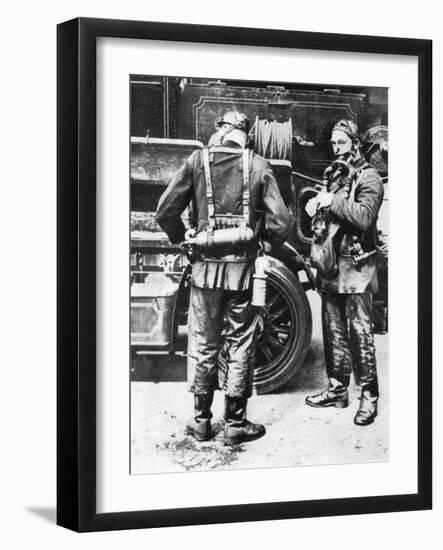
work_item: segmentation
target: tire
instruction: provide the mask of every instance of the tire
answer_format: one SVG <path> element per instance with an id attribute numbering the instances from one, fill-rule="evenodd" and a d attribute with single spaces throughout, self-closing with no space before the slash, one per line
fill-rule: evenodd
<path id="1" fill-rule="evenodd" d="M 254 371 L 253 385 L 255 393 L 262 394 L 271 392 L 284 385 L 301 367 L 310 345 L 312 333 L 312 319 L 310 306 L 304 289 L 297 276 L 286 267 L 281 261 L 268 256 L 270 266 L 268 274 L 266 304 L 262 311 L 259 322 L 259 333 L 256 354 L 256 365 Z"/>

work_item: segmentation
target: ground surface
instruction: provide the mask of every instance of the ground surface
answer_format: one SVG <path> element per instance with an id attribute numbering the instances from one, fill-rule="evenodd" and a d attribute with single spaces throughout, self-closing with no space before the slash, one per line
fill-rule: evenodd
<path id="1" fill-rule="evenodd" d="M 358 392 L 353 384 L 350 389 L 350 406 L 345 409 L 314 409 L 304 404 L 306 395 L 325 389 L 326 381 L 324 369 L 319 310 L 319 299 L 314 293 L 310 293 L 314 322 L 312 344 L 304 365 L 285 387 L 272 394 L 252 397 L 248 404 L 248 417 L 265 425 L 267 434 L 260 440 L 232 447 L 225 447 L 221 439 L 223 407 L 223 397 L 220 391 L 216 393 L 213 409 L 215 438 L 208 442 L 198 443 L 184 433 L 184 424 L 192 413 L 193 395 L 187 392 L 187 382 L 167 380 L 182 380 L 185 370 L 185 358 L 178 358 L 166 365 L 159 382 L 145 381 L 132 382 L 131 453 L 131 473 L 136 474 L 194 470 L 255 468 L 285 466 L 373 462 L 388 462 L 388 432 L 389 420 L 387 399 L 388 391 L 388 363 L 387 359 L 388 335 L 376 335 L 376 344 L 381 393 L 378 417 L 373 425 L 359 428 L 353 424 L 353 418 L 358 407 Z"/>

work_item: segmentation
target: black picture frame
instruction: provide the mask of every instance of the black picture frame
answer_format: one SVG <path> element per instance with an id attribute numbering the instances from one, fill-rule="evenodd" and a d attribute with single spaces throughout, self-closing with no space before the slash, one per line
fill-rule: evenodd
<path id="1" fill-rule="evenodd" d="M 427 40 L 241 28 L 117 20 L 78 18 L 58 25 L 57 174 L 58 183 L 57 218 L 58 287 L 57 420 L 57 524 L 78 531 L 93 531 L 328 516 L 431 509 L 432 505 L 432 295 L 432 190 L 432 42 Z M 418 57 L 418 359 L 418 490 L 415 494 L 221 506 L 97 514 L 96 508 L 96 251 L 96 42 L 97 37 L 167 40 L 201 43 L 260 46 L 314 50 L 406 55 Z"/>

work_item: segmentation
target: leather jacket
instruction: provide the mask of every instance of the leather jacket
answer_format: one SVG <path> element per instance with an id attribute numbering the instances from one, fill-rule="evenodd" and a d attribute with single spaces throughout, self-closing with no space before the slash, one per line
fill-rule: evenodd
<path id="1" fill-rule="evenodd" d="M 184 241 L 186 228 L 181 218 L 182 213 L 189 204 L 191 208 L 191 224 L 199 233 L 208 227 L 208 207 L 205 174 L 201 150 L 195 150 L 177 173 L 160 199 L 156 215 L 157 222 L 166 233 L 173 244 Z M 289 213 L 282 198 L 270 164 L 263 158 L 251 151 L 249 159 L 249 188 L 250 196 L 248 225 L 256 232 L 257 236 L 275 245 L 282 244 L 288 236 L 291 226 Z M 252 271 L 251 262 L 255 256 L 256 245 L 252 245 L 246 253 L 238 254 L 235 248 L 225 250 L 223 256 L 201 255 L 195 263 L 193 269 L 192 282 L 197 286 L 205 288 L 223 288 L 229 290 L 243 290 L 248 288 Z M 209 157 L 214 200 L 215 215 L 242 215 L 243 168 L 242 155 L 218 152 L 216 146 L 211 148 Z M 244 151 L 235 142 L 226 142 L 223 147 L 238 148 L 240 153 Z"/>
<path id="2" fill-rule="evenodd" d="M 195 150 L 177 173 L 160 199 L 157 210 L 156 217 L 158 223 L 166 233 L 173 244 L 184 241 L 185 229 L 180 215 L 192 201 L 191 219 L 198 232 L 205 230 L 208 225 L 208 214 L 206 194 L 206 184 L 201 150 Z M 270 165 L 266 160 L 251 151 L 250 156 L 250 205 L 249 226 L 256 229 L 260 216 L 264 217 L 260 236 L 275 245 L 283 243 L 288 236 L 290 228 L 290 220 L 288 211 L 284 203 Z M 217 153 L 217 147 L 211 149 L 210 160 L 213 186 L 215 211 L 217 215 L 229 214 L 242 215 L 242 206 L 243 168 L 241 155 Z M 227 142 L 224 146 L 241 150 L 234 142 Z"/>
<path id="3" fill-rule="evenodd" d="M 354 264 L 350 252 L 354 237 L 358 238 L 364 252 L 370 252 L 376 248 L 377 240 L 377 225 L 378 214 L 383 201 L 384 191 L 382 180 L 377 170 L 361 158 L 354 166 L 357 170 L 354 175 L 350 189 L 344 187 L 335 193 L 330 206 L 330 211 L 340 222 L 342 226 L 338 248 L 338 276 L 332 280 L 320 280 L 320 288 L 324 291 L 338 293 L 350 293 L 377 292 L 378 286 L 376 269 L 377 265 L 377 256 L 373 255 L 359 265 Z"/>

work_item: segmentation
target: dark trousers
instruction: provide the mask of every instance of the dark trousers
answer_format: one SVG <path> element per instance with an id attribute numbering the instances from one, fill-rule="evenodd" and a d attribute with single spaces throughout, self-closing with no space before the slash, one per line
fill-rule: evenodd
<path id="1" fill-rule="evenodd" d="M 188 330 L 188 372 L 189 390 L 197 394 L 207 394 L 220 387 L 230 397 L 250 397 L 252 390 L 252 384 L 255 342 L 255 334 L 258 318 L 257 308 L 251 306 L 251 291 L 233 291 L 204 289 L 192 286 L 191 291 Z M 220 365 L 219 353 L 223 355 L 223 369 Z"/>
<path id="2" fill-rule="evenodd" d="M 350 294 L 342 294 L 322 293 L 322 317 L 324 348 L 327 374 L 330 381 L 330 389 L 338 391 L 348 387 L 352 370 L 353 370 L 356 383 L 378 397 L 378 385 L 373 329 L 371 316 L 372 300 L 372 293 Z"/>

